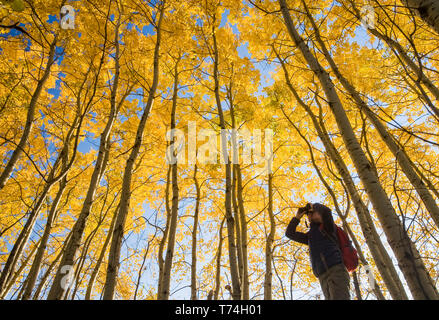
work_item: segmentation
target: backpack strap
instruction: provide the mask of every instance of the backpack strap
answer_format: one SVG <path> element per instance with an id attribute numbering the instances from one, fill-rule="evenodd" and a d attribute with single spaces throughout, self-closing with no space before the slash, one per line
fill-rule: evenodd
<path id="1" fill-rule="evenodd" d="M 328 233 L 324 228 L 323 223 L 319 228 L 322 233 L 326 236 L 332 241 L 336 244 L 342 254 L 342 249 L 341 249 L 339 241 L 333 238 L 333 236 Z M 339 232 L 337 230 L 338 226 L 334 223 L 334 229 L 335 233 Z"/>

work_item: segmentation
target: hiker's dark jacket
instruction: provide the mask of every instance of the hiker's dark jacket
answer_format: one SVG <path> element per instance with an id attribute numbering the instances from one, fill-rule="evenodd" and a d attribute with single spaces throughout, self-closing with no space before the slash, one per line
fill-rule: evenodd
<path id="1" fill-rule="evenodd" d="M 309 251 L 312 269 L 315 276 L 318 277 L 326 271 L 330 267 L 343 262 L 341 253 L 337 243 L 337 238 L 332 218 L 332 216 L 327 226 L 324 222 L 325 228 L 320 228 L 320 223 L 311 222 L 309 231 L 306 233 L 296 231 L 296 228 L 299 223 L 299 219 L 293 217 L 288 226 L 285 235 L 292 240 L 309 246 Z"/>

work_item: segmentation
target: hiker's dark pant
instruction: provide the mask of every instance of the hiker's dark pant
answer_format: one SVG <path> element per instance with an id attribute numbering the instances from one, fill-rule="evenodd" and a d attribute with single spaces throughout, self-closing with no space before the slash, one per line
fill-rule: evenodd
<path id="1" fill-rule="evenodd" d="M 350 277 L 348 272 L 343 264 L 338 264 L 331 267 L 319 277 L 320 284 L 326 300 L 350 300 L 350 295 L 349 291 L 350 283 Z"/>

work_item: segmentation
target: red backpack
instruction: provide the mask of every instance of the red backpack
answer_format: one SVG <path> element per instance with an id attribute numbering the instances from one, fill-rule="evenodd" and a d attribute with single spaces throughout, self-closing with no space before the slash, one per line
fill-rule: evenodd
<path id="1" fill-rule="evenodd" d="M 343 259 L 344 264 L 348 272 L 352 272 L 356 270 L 358 266 L 359 262 L 357 250 L 352 246 L 352 243 L 349 237 L 342 228 L 334 224 L 336 228 L 336 232 L 338 240 L 338 245 L 341 251 Z M 334 240 L 332 236 L 327 235 L 332 239 Z M 323 227 L 323 224 L 320 226 Z"/>
<path id="2" fill-rule="evenodd" d="M 336 227 L 336 231 L 339 244 L 342 253 L 343 259 L 343 261 L 348 272 L 352 272 L 356 270 L 358 266 L 359 262 L 357 250 L 352 246 L 352 243 L 348 236 L 341 227 L 337 226 Z"/>

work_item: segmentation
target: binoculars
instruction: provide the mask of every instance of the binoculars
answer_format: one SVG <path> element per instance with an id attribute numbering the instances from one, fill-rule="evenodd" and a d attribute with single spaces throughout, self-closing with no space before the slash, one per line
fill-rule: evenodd
<path id="1" fill-rule="evenodd" d="M 308 214 L 311 210 L 312 212 L 313 207 L 312 209 L 312 205 L 311 203 L 307 203 L 305 207 L 300 207 L 299 210 L 302 214 L 302 212 L 306 214 Z"/>

